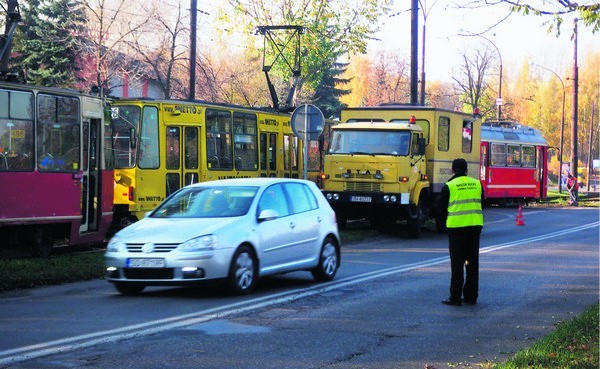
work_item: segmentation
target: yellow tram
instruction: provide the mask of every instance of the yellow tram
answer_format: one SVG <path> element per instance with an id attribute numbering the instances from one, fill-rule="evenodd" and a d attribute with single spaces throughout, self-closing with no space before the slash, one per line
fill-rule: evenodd
<path id="1" fill-rule="evenodd" d="M 114 223 L 121 227 L 139 219 L 177 189 L 189 184 L 203 181 L 239 177 L 286 177 L 297 178 L 302 175 L 302 141 L 293 135 L 289 114 L 225 104 L 178 100 L 125 99 L 113 101 L 111 105 L 111 117 L 114 133 L 115 182 L 114 193 Z"/>

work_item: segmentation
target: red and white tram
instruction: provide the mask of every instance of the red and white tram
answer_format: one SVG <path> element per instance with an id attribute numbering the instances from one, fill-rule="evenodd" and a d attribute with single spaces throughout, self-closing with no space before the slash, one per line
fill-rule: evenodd
<path id="1" fill-rule="evenodd" d="M 103 99 L 69 90 L 0 82 L 0 246 L 4 248 L 32 248 L 36 255 L 47 256 L 55 245 L 72 245 L 103 242 L 112 218 L 113 194 L 113 170 L 109 121 L 105 121 L 105 103 Z"/>
<path id="2" fill-rule="evenodd" d="M 499 120 L 501 121 L 486 121 L 481 128 L 480 165 L 480 177 L 487 203 L 494 203 L 503 205 L 527 203 L 541 200 L 547 197 L 548 144 L 539 130 L 525 126 L 513 121 Z"/>

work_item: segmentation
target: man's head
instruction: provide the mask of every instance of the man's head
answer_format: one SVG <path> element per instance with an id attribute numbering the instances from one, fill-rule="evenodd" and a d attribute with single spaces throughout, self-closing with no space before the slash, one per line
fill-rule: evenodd
<path id="1" fill-rule="evenodd" d="M 467 174 L 467 163 L 465 159 L 459 158 L 452 161 L 452 170 L 455 174 L 462 175 Z"/>

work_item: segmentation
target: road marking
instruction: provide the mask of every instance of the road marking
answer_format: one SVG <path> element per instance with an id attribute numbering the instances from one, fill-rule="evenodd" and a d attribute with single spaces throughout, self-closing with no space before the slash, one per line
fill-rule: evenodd
<path id="1" fill-rule="evenodd" d="M 445 256 L 400 266 L 392 267 L 332 281 L 324 285 L 319 285 L 257 298 L 197 312 L 133 325 L 120 328 L 87 334 L 8 350 L 0 351 L 0 366 L 34 359 L 39 357 L 63 353 L 100 344 L 113 342 L 142 336 L 201 323 L 275 305 L 293 301 L 321 293 L 327 292 L 371 280 L 426 267 L 437 265 L 449 261 L 449 257 Z M 600 222 L 595 222 L 569 229 L 486 247 L 480 249 L 480 254 L 491 252 L 520 245 L 543 240 L 598 227 Z"/>

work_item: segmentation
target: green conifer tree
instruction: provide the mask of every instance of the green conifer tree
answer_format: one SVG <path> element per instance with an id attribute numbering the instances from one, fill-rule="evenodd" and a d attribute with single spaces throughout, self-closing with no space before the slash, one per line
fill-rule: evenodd
<path id="1" fill-rule="evenodd" d="M 324 68 L 320 81 L 314 91 L 312 99 L 312 103 L 320 108 L 325 118 L 328 119 L 339 118 L 341 109 L 345 107 L 340 101 L 340 97 L 349 94 L 351 90 L 338 87 L 351 81 L 340 77 L 348 67 L 348 63 L 342 63 L 335 60 L 330 60 L 328 65 Z"/>
<path id="2" fill-rule="evenodd" d="M 27 0 L 22 9 L 23 15 L 23 24 L 19 41 L 14 47 L 18 54 L 18 68 L 22 70 L 26 78 L 26 82 L 39 85 L 58 87 L 74 87 L 77 78 L 76 76 L 80 46 L 82 42 L 83 26 L 86 21 L 85 11 L 80 0 L 51 0 L 47 1 L 33 0 Z"/>

